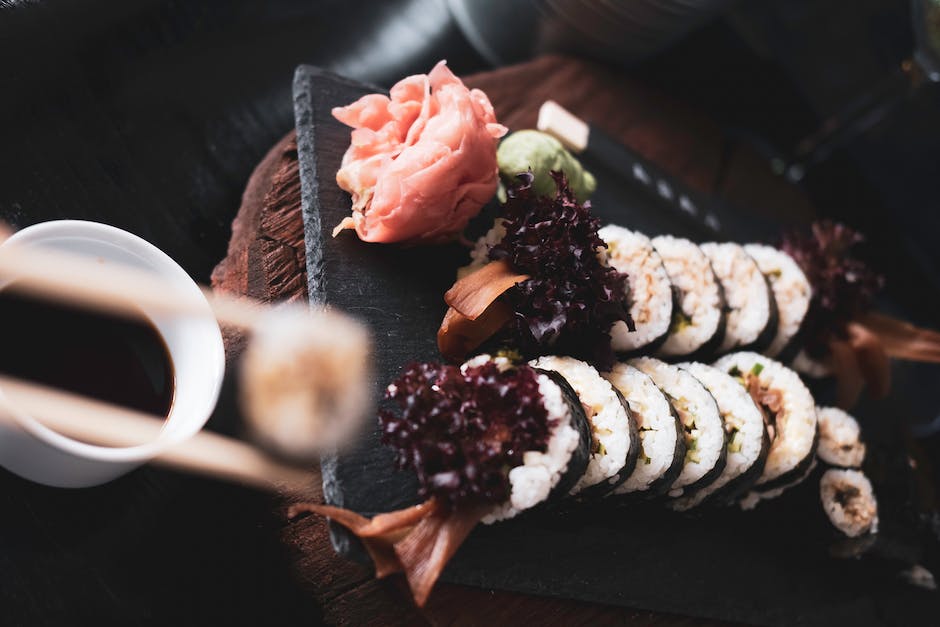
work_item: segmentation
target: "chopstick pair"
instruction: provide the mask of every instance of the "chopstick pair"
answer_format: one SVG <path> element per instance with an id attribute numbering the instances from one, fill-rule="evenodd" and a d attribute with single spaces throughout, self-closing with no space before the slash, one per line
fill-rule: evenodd
<path id="1" fill-rule="evenodd" d="M 165 422 L 149 415 L 7 376 L 0 376 L 0 419 L 14 426 L 21 425 L 14 415 L 20 412 L 28 414 L 49 428 L 72 439 L 99 446 L 128 447 L 158 441 Z M 277 461 L 248 443 L 201 430 L 188 439 L 169 445 L 147 462 L 176 470 L 228 481 L 279 494 L 305 499 L 309 499 L 317 493 L 309 471 Z"/>
<path id="2" fill-rule="evenodd" d="M 261 343 L 253 336 L 266 336 L 272 328 L 294 333 L 288 346 L 277 338 L 255 352 L 268 352 L 264 365 L 254 369 L 243 368 L 242 388 L 251 387 L 264 402 L 272 395 L 315 389 L 324 407 L 335 407 L 328 395 L 347 395 L 347 388 L 366 385 L 368 337 L 363 327 L 340 313 L 287 306 L 272 307 L 250 299 L 221 295 L 201 286 L 205 302 L 192 292 L 185 292 L 150 273 L 127 266 L 103 264 L 87 257 L 45 249 L 11 246 L 0 248 L 0 280 L 15 281 L 17 291 L 119 315 L 142 316 L 144 310 L 177 316 L 205 315 L 207 300 L 217 321 L 252 331 L 253 337 L 247 351 Z M 19 424 L 17 413 L 26 413 L 53 430 L 83 442 L 105 446 L 133 446 L 158 439 L 164 423 L 152 416 L 25 381 L 0 375 L 0 419 Z M 311 491 L 309 472 L 277 460 L 250 444 L 203 431 L 185 441 L 167 446 L 151 461 L 161 465 L 309 499 Z M 345 404 L 345 416 L 317 416 L 312 406 L 299 422 L 323 420 L 323 429 L 297 428 L 298 416 L 278 414 L 278 403 L 255 402 L 247 415 L 256 436 L 284 456 L 309 460 L 319 451 L 336 445 L 337 434 L 352 432 L 356 420 L 364 416 L 368 398 L 356 405 Z M 245 372 L 263 370 L 302 372 L 310 381 L 298 381 L 290 391 L 279 381 L 273 392 L 256 390 L 265 384 L 245 379 Z M 349 374 L 338 383 L 337 369 Z M 318 382 L 318 367 L 327 374 Z"/>

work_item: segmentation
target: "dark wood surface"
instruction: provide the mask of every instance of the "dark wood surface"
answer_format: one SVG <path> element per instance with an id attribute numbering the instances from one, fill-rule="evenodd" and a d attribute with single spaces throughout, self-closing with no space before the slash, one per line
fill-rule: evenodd
<path id="1" fill-rule="evenodd" d="M 812 212 L 804 196 L 772 175 L 757 157 L 744 151 L 726 152 L 719 129 L 704 117 L 608 70 L 571 59 L 548 57 L 524 65 L 467 77 L 467 84 L 487 91 L 501 121 L 512 128 L 533 127 L 539 104 L 549 97 L 604 129 L 666 170 L 701 191 L 715 193 L 770 217 L 779 216 L 808 218 Z M 596 624 L 600 622 L 650 624 L 703 624 L 701 620 L 442 584 L 423 613 L 410 607 L 400 581 L 373 581 L 370 569 L 347 561 L 334 555 L 323 520 L 309 518 L 286 525 L 282 537 L 294 554 L 294 570 L 302 583 L 323 607 L 327 620 L 354 623 L 372 619 L 378 623 L 399 620 L 439 623 L 519 622 L 523 620 L 556 624 Z M 292 132 L 270 151 L 249 181 L 233 230 L 228 254 L 212 275 L 216 289 L 268 299 L 297 298 L 304 294 L 303 265 L 303 234 L 296 177 L 296 143 Z"/>

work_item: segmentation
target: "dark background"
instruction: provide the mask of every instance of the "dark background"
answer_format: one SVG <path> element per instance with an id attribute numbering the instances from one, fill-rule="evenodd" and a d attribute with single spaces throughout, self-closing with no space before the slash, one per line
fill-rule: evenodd
<path id="1" fill-rule="evenodd" d="M 294 125 L 289 86 L 297 63 L 313 63 L 357 79 L 387 85 L 403 75 L 426 70 L 444 56 L 458 74 L 491 67 L 464 36 L 439 0 L 264 2 L 70 0 L 25 2 L 0 0 L 0 218 L 20 227 L 48 219 L 77 218 L 104 221 L 132 231 L 166 251 L 203 283 L 223 256 L 246 177 L 268 148 Z M 735 3 L 682 39 L 623 70 L 721 122 L 729 147 L 741 141 L 758 147 L 770 159 L 787 159 L 801 140 L 843 109 L 886 89 L 890 106 L 871 128 L 848 141 L 800 182 L 821 214 L 843 219 L 870 234 L 869 256 L 889 275 L 887 305 L 916 322 L 934 325 L 940 314 L 940 214 L 935 207 L 940 173 L 940 96 L 931 84 L 906 97 L 893 77 L 914 46 L 908 4 L 881 0 L 823 3 L 810 0 Z M 36 487 L 8 474 L 0 474 L 0 610 L 3 624 L 317 623 L 320 611 L 292 580 L 269 499 L 239 489 L 145 468 L 107 486 L 79 492 Z M 936 455 L 935 404 L 928 398 L 897 419 L 914 422 L 925 446 Z M 231 402 L 223 400 L 209 427 L 236 434 L 240 424 Z M 909 368 L 898 382 L 915 390 L 934 384 L 937 368 Z"/>

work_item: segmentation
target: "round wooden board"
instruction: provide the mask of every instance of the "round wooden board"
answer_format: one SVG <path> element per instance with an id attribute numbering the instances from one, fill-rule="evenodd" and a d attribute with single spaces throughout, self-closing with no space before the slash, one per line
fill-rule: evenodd
<path id="1" fill-rule="evenodd" d="M 547 56 L 522 64 L 464 78 L 466 84 L 486 91 L 500 120 L 511 129 L 534 128 L 539 105 L 548 98 L 604 129 L 669 173 L 701 191 L 724 196 L 731 203 L 769 217 L 799 214 L 810 220 L 813 212 L 804 194 L 770 172 L 768 165 L 755 153 L 745 147 L 730 147 L 713 121 L 615 71 L 569 57 Z M 322 606 L 328 624 L 415 624 L 488 623 L 593 624 L 696 625 L 709 624 L 703 620 L 444 584 L 438 586 L 425 610 L 419 611 L 411 605 L 404 584 L 396 578 L 375 582 L 370 569 L 335 556 L 323 518 L 310 517 L 285 525 L 282 538 L 293 552 L 296 576 Z M 306 299 L 303 229 L 295 136 L 293 130 L 272 148 L 249 178 L 232 230 L 227 256 L 218 264 L 211 276 L 214 290 L 270 301 Z M 237 333 L 225 332 L 229 358 L 241 351 L 242 339 Z"/>

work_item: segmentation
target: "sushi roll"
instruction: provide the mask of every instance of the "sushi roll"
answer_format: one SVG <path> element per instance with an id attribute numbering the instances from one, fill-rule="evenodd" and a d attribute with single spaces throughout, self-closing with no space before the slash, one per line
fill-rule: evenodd
<path id="1" fill-rule="evenodd" d="M 875 534 L 878 530 L 878 511 L 877 502 L 869 479 L 860 470 L 846 469 L 829 469 L 823 475 L 820 481 L 820 498 L 827 517 L 838 530 L 847 536 L 853 538 L 868 534 Z"/>
<path id="2" fill-rule="evenodd" d="M 769 490 L 788 485 L 794 480 L 803 476 L 807 468 L 814 460 L 817 443 L 817 416 L 813 397 L 796 373 L 778 362 L 753 352 L 737 352 L 719 359 L 713 366 L 734 377 L 744 386 L 763 413 L 771 443 L 764 469 L 754 486 L 760 491 Z"/>
<path id="3" fill-rule="evenodd" d="M 584 497 L 601 496 L 622 484 L 634 471 L 640 447 L 636 421 L 623 396 L 589 364 L 571 357 L 543 356 L 530 362 L 530 366 L 539 370 L 556 372 L 568 382 L 579 399 L 591 428 L 593 438 L 590 457 L 585 471 L 570 491 L 570 494 Z"/>
<path id="4" fill-rule="evenodd" d="M 624 483 L 614 489 L 613 494 L 621 495 L 631 493 L 658 494 L 671 485 L 679 475 L 684 464 L 685 450 L 684 433 L 677 415 L 663 392 L 659 389 L 648 375 L 625 363 L 617 363 L 610 372 L 603 375 L 625 398 L 637 423 L 640 441 L 640 450 L 635 470 Z"/>
<path id="5" fill-rule="evenodd" d="M 707 257 L 723 289 L 727 310 L 727 318 L 724 337 L 718 352 L 725 353 L 734 350 L 754 350 L 758 352 L 767 347 L 776 335 L 777 311 L 769 283 L 754 260 L 741 245 L 733 243 L 704 243 L 700 247 Z"/>
<path id="6" fill-rule="evenodd" d="M 746 252 L 756 261 L 761 271 L 770 282 L 778 312 L 778 320 L 776 333 L 771 343 L 763 352 L 770 357 L 777 357 L 786 362 L 796 355 L 797 337 L 808 311 L 812 295 L 812 288 L 807 278 L 796 262 L 787 254 L 770 246 L 754 244 L 744 246 Z"/>
<path id="7" fill-rule="evenodd" d="M 649 238 L 642 234 L 614 225 L 608 225 L 599 230 L 599 235 L 608 246 L 603 253 L 608 264 L 628 276 L 630 293 L 634 295 L 630 307 L 630 314 L 635 325 L 635 331 L 630 332 L 624 322 L 618 322 L 611 328 L 612 346 L 615 351 L 622 353 L 632 353 L 642 349 L 653 351 L 666 340 L 671 324 L 674 304 L 674 291 L 662 260 Z"/>
<path id="8" fill-rule="evenodd" d="M 591 442 L 590 429 L 579 400 L 571 389 L 555 375 L 543 373 L 527 365 L 515 366 L 507 360 L 483 355 L 459 367 L 437 363 L 412 363 L 387 387 L 386 404 L 378 414 L 382 443 L 391 448 L 397 468 L 415 473 L 421 503 L 368 518 L 355 511 L 321 503 L 295 503 L 288 510 L 289 517 L 308 512 L 326 516 L 360 538 L 374 563 L 377 578 L 403 571 L 418 606 L 423 604 L 451 556 L 478 523 L 492 523 L 513 517 L 564 496 L 588 466 Z"/>
<path id="9" fill-rule="evenodd" d="M 861 466 L 865 458 L 866 448 L 860 437 L 860 428 L 856 419 L 841 409 L 833 407 L 817 407 L 817 413 L 819 425 L 819 440 L 817 454 L 822 461 L 832 466 L 847 468 L 857 468 Z"/>
<path id="10" fill-rule="evenodd" d="M 644 357 L 630 360 L 629 364 L 649 376 L 668 398 L 682 424 L 686 450 L 680 474 L 669 487 L 668 495 L 672 497 L 687 496 L 708 485 L 720 475 L 724 467 L 727 450 L 723 425 L 716 402 L 703 385 L 688 372 L 658 359 Z"/>
<path id="11" fill-rule="evenodd" d="M 724 469 L 714 482 L 691 495 L 677 500 L 672 504 L 674 509 L 685 510 L 697 506 L 713 494 L 716 498 L 722 495 L 731 500 L 751 486 L 759 477 L 764 467 L 769 450 L 770 442 L 761 412 L 745 389 L 731 376 L 715 368 L 699 363 L 691 363 L 679 365 L 702 383 L 716 401 L 723 421 L 727 443 L 727 455 Z"/>
<path id="12" fill-rule="evenodd" d="M 694 359 L 710 355 L 719 347 L 723 339 L 725 326 L 724 299 L 721 286 L 714 273 L 707 257 L 697 245 L 686 239 L 660 235 L 652 240 L 653 245 L 662 258 L 670 281 L 677 291 L 677 305 L 674 309 L 668 337 L 658 351 L 659 355 L 667 359 L 683 358 Z"/>

